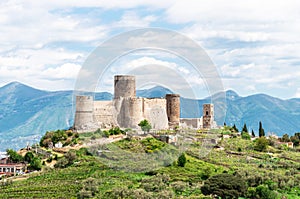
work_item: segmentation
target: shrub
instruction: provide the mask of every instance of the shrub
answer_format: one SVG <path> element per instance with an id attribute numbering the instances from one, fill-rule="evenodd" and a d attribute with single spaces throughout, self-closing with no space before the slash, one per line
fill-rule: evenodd
<path id="1" fill-rule="evenodd" d="M 40 159 L 36 157 L 35 157 L 31 160 L 30 164 L 30 168 L 34 169 L 35 170 L 41 170 L 42 166 L 42 163 Z"/>
<path id="2" fill-rule="evenodd" d="M 242 132 L 241 135 L 242 139 L 249 140 L 251 139 L 251 137 L 249 133 L 247 132 Z"/>
<path id="3" fill-rule="evenodd" d="M 206 180 L 204 184 L 201 188 L 201 190 L 204 195 L 208 195 L 212 194 L 218 196 L 222 198 L 237 198 L 245 195 L 247 188 L 246 183 L 243 178 L 224 173 L 210 177 L 208 180 Z"/>
<path id="4" fill-rule="evenodd" d="M 61 157 L 63 158 L 60 158 L 54 166 L 56 168 L 63 168 L 67 167 L 68 163 L 68 161 L 65 157 Z"/>
<path id="5" fill-rule="evenodd" d="M 24 157 L 24 160 L 29 163 L 31 162 L 34 157 L 33 153 L 31 152 L 27 152 Z"/>
<path id="6" fill-rule="evenodd" d="M 187 161 L 184 153 L 182 153 L 178 158 L 178 166 L 183 167 L 185 166 L 186 162 Z"/>
<path id="7" fill-rule="evenodd" d="M 255 144 L 254 148 L 256 151 L 260 151 L 261 152 L 266 151 L 266 150 L 268 146 L 269 142 L 265 137 L 261 137 L 257 139 Z"/>
<path id="8" fill-rule="evenodd" d="M 141 122 L 137 125 L 141 127 L 141 129 L 145 132 L 149 132 L 151 129 L 152 128 L 150 122 L 149 124 L 148 120 L 144 119 L 145 120 L 139 121 Z"/>

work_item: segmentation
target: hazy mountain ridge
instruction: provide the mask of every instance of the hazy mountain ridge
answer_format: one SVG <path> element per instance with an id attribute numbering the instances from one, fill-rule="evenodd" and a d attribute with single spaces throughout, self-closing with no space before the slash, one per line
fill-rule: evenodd
<path id="1" fill-rule="evenodd" d="M 72 126 L 74 117 L 72 106 L 73 91 L 58 91 L 52 92 L 35 89 L 17 82 L 14 82 L 0 88 L 0 133 L 1 137 L 0 144 L 0 151 L 10 148 L 17 148 L 24 147 L 27 142 L 33 143 L 37 141 L 46 131 L 58 129 L 65 129 Z M 243 97 L 239 96 L 236 92 L 230 90 L 226 92 L 227 114 L 225 120 L 228 125 L 236 124 L 239 129 L 246 122 L 249 130 L 254 129 L 257 133 L 258 122 L 262 120 L 266 132 L 274 132 L 281 136 L 284 133 L 294 134 L 295 132 L 300 131 L 300 99 L 295 98 L 287 100 L 283 100 L 269 96 L 264 94 L 260 94 Z M 202 115 L 202 104 L 211 102 L 209 98 L 197 100 L 181 98 L 181 117 L 186 118 L 198 117 Z M 137 96 L 144 97 L 163 97 L 168 93 L 172 93 L 168 89 L 158 86 L 148 89 L 137 91 Z M 110 92 L 95 93 L 95 99 L 100 100 L 111 100 L 113 96 Z M 218 124 L 222 125 L 224 121 L 218 121 L 217 117 Z"/>

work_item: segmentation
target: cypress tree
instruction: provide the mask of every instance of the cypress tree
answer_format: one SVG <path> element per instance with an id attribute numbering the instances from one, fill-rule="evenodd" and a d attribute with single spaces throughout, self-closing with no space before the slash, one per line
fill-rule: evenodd
<path id="1" fill-rule="evenodd" d="M 262 126 L 262 122 L 260 120 L 259 125 L 259 137 L 261 137 L 265 136 L 265 134 L 264 130 Z"/>
<path id="2" fill-rule="evenodd" d="M 255 134 L 252 128 L 252 133 L 251 131 L 252 137 L 255 137 Z"/>
<path id="3" fill-rule="evenodd" d="M 244 132 L 248 133 L 248 130 L 246 124 L 245 122 L 242 130 L 242 132 Z"/>
<path id="4" fill-rule="evenodd" d="M 234 126 L 232 128 L 235 132 L 239 132 L 239 131 L 234 123 Z"/>

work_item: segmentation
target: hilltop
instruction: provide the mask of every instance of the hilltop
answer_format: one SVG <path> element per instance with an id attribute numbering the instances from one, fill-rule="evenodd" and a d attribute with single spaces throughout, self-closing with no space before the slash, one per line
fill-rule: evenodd
<path id="1" fill-rule="evenodd" d="M 39 90 L 17 82 L 14 82 L 0 88 L 0 133 L 1 137 L 0 144 L 0 151 L 3 151 L 10 147 L 16 149 L 26 146 L 27 143 L 33 143 L 38 142 L 44 132 L 59 129 L 67 129 L 73 125 L 74 116 L 72 103 L 73 95 L 73 91 L 60 91 L 52 92 Z M 266 132 L 274 132 L 280 136 L 286 133 L 291 135 L 300 130 L 300 99 L 292 99 L 284 100 L 261 94 L 243 97 L 238 95 L 235 91 L 226 91 L 227 101 L 227 112 L 225 122 L 229 125 L 235 124 L 240 130 L 245 122 L 249 128 L 257 132 L 259 120 L 263 122 Z M 196 100 L 181 98 L 181 117 L 186 118 L 197 117 L 202 114 L 202 104 L 210 102 L 209 98 Z M 143 97 L 163 97 L 167 93 L 173 92 L 163 87 L 158 86 L 153 88 L 137 91 L 137 95 Z M 96 99 L 101 100 L 112 100 L 112 94 L 105 92 L 95 94 Z M 220 121 L 220 119 L 216 118 L 218 124 L 222 125 L 224 121 Z"/>

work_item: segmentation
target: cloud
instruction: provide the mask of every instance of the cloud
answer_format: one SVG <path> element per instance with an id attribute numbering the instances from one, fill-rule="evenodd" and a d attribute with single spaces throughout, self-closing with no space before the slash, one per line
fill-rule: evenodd
<path id="1" fill-rule="evenodd" d="M 42 74 L 45 78 L 46 79 L 74 79 L 76 78 L 81 67 L 80 65 L 72 63 L 66 63 L 58 67 L 54 68 L 48 68 L 42 72 Z"/>
<path id="2" fill-rule="evenodd" d="M 125 12 L 120 21 L 119 21 L 112 25 L 114 27 L 122 28 L 127 27 L 136 28 L 147 27 L 151 24 L 150 23 L 156 20 L 156 16 L 152 15 L 148 15 L 143 17 L 140 17 L 136 12 L 130 11 L 126 11 L 128 12 Z"/>
<path id="3" fill-rule="evenodd" d="M 25 1 L 17 0 L 13 1 L 5 0 L 0 2 L 0 84 L 15 80 L 29 83 L 43 88 L 52 90 L 65 88 L 72 89 L 77 72 L 89 53 L 98 45 L 113 35 L 136 28 L 156 26 L 178 31 L 193 39 L 202 46 L 209 55 L 222 75 L 226 88 L 232 88 L 242 93 L 264 92 L 284 98 L 295 96 L 296 88 L 300 87 L 298 67 L 300 63 L 300 2 L 296 0 L 276 1 L 267 0 L 263 1 L 255 0 L 248 2 L 236 0 L 223 1 L 219 0 L 206 1 L 202 0 L 174 1 L 156 1 L 136 0 L 122 1 L 117 0 L 103 1 L 88 0 L 84 1 L 65 1 L 57 0 L 47 1 L 31 0 Z M 162 65 L 166 67 L 174 67 L 179 72 L 189 78 L 189 84 L 202 85 L 201 77 L 193 76 L 191 70 L 178 59 L 166 54 L 155 55 L 147 54 L 136 56 L 129 56 L 119 62 L 121 67 L 115 67 L 111 73 L 120 73 L 137 69 L 143 65 Z M 154 38 L 149 33 L 143 41 L 133 38 L 127 42 L 134 42 L 150 44 Z M 175 38 L 166 37 L 161 40 L 167 43 L 178 42 Z"/>

